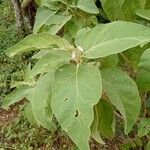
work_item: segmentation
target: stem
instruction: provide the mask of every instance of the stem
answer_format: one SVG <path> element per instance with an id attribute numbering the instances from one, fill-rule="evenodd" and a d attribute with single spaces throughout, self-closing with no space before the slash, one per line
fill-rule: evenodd
<path id="1" fill-rule="evenodd" d="M 114 112 L 115 114 L 118 118 L 123 119 L 124 119 L 120 114 L 115 111 Z"/>
<path id="2" fill-rule="evenodd" d="M 146 101 L 147 93 L 145 92 L 142 99 L 144 112 L 143 115 L 143 117 L 146 117 L 147 111 Z"/>
<path id="3" fill-rule="evenodd" d="M 127 62 L 132 65 L 132 62 L 122 53 L 119 54 L 125 59 L 126 63 Z"/>

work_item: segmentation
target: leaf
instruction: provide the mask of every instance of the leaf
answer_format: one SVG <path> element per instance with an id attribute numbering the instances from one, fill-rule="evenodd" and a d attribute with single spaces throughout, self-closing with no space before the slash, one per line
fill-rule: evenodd
<path id="1" fill-rule="evenodd" d="M 86 34 L 84 36 L 79 46 L 83 48 L 84 52 L 83 57 L 90 58 L 88 59 L 93 59 L 101 57 L 105 57 L 114 54 L 119 53 L 126 50 L 139 45 L 142 46 L 143 46 L 150 41 L 150 28 L 149 28 L 145 26 L 130 22 L 116 21 L 117 22 L 108 23 L 107 25 L 103 25 L 97 26 L 90 31 Z"/>
<path id="2" fill-rule="evenodd" d="M 31 86 L 34 85 L 35 83 L 34 77 L 32 72 L 30 62 L 28 66 L 27 67 L 27 68 L 25 72 L 24 81 L 27 83 L 29 83 L 27 84 Z"/>
<path id="3" fill-rule="evenodd" d="M 26 85 L 21 85 L 23 86 L 20 86 L 17 88 L 12 92 L 8 95 L 7 95 L 3 101 L 2 106 L 4 109 L 8 109 L 10 105 L 14 104 L 18 102 L 27 96 L 33 89 L 33 88 Z"/>
<path id="4" fill-rule="evenodd" d="M 60 38 L 59 36 L 53 35 L 46 33 L 41 33 L 39 34 L 33 34 L 29 35 L 26 37 L 21 41 L 7 50 L 6 54 L 10 57 L 14 56 L 14 55 L 28 51 L 35 50 L 44 49 L 48 48 L 53 45 L 55 45 L 59 47 L 64 47 L 68 45 L 68 44 L 65 40 Z"/>
<path id="5" fill-rule="evenodd" d="M 116 107 L 120 112 L 124 119 L 125 124 L 124 129 L 125 127 L 125 134 L 128 134 L 131 130 L 137 119 L 140 111 L 141 105 L 141 101 L 140 99 L 138 90 L 136 85 L 134 81 L 125 73 L 119 69 L 112 69 L 108 68 L 106 69 L 102 69 L 102 73 L 103 89 L 107 96 L 109 98 L 113 105 L 117 106 Z"/>
<path id="6" fill-rule="evenodd" d="M 94 0 L 83 0 L 85 1 L 81 0 L 78 0 L 77 5 L 76 7 L 82 10 L 83 11 L 93 14 L 98 14 L 99 12 L 99 11 L 94 2 Z"/>
<path id="7" fill-rule="evenodd" d="M 118 56 L 115 54 L 113 55 L 112 55 L 105 57 L 101 59 L 101 64 L 103 68 L 113 67 L 117 67 L 119 62 Z"/>
<path id="8" fill-rule="evenodd" d="M 137 11 L 136 9 L 136 14 L 140 17 L 150 21 L 150 10 L 146 10 L 138 9 Z"/>
<path id="9" fill-rule="evenodd" d="M 62 67 L 56 71 L 53 84 L 52 105 L 52 110 L 63 130 L 67 132 L 69 136 L 78 147 L 79 149 L 88 150 L 89 148 L 89 144 L 88 144 L 90 137 L 90 127 L 92 123 L 94 115 L 93 110 L 93 105 L 95 105 L 99 100 L 101 96 L 102 92 L 101 77 L 98 68 L 91 66 L 87 64 L 83 64 L 79 65 L 70 64 Z"/>
<path id="10" fill-rule="evenodd" d="M 141 48 L 140 46 L 135 47 L 123 52 L 123 54 L 129 61 L 133 67 L 134 70 L 138 70 L 139 66 L 138 65 L 140 61 L 141 56 L 145 50 L 149 47 L 149 44 L 147 44 Z"/>
<path id="11" fill-rule="evenodd" d="M 138 131 L 138 136 L 141 137 L 147 135 L 150 131 L 150 118 L 142 118 L 139 124 Z"/>
<path id="12" fill-rule="evenodd" d="M 103 145 L 106 143 L 102 140 L 102 139 L 98 131 L 93 132 L 91 133 L 91 137 L 97 142 Z"/>
<path id="13" fill-rule="evenodd" d="M 55 130 L 55 126 L 53 122 L 52 121 L 52 117 L 53 115 L 50 107 L 49 104 L 51 101 L 51 90 L 52 82 L 54 74 L 54 71 L 50 71 L 50 72 L 39 78 L 35 87 L 35 89 L 32 96 L 31 102 L 33 113 L 34 116 L 38 124 L 42 125 L 45 128 L 51 130 Z"/>
<path id="14" fill-rule="evenodd" d="M 145 69 L 140 69 L 137 75 L 137 77 L 136 82 L 139 89 L 143 91 L 149 91 L 150 89 L 150 71 Z"/>
<path id="15" fill-rule="evenodd" d="M 59 32 L 61 28 L 70 20 L 71 20 L 72 16 L 64 15 L 62 15 L 64 13 L 60 13 L 62 14 L 60 15 L 56 14 L 58 15 L 53 15 L 45 24 L 45 29 L 43 26 L 43 31 L 47 31 L 46 32 L 54 35 Z"/>
<path id="16" fill-rule="evenodd" d="M 51 48 L 44 50 L 42 50 L 32 56 L 32 59 L 38 59 L 42 58 L 42 57 L 50 52 L 52 52 L 50 51 L 54 49 L 49 49 Z"/>
<path id="17" fill-rule="evenodd" d="M 102 100 L 102 98 L 97 105 L 95 107 L 98 119 L 98 127 L 97 127 L 99 132 L 104 136 L 107 137 L 111 137 L 111 139 L 114 135 L 114 131 L 113 133 L 112 125 L 114 120 L 114 115 L 113 110 L 111 104 L 109 104 L 106 100 Z"/>
<path id="18" fill-rule="evenodd" d="M 27 82 L 23 81 L 12 81 L 10 85 L 10 87 L 11 89 L 22 85 L 29 85 Z"/>
<path id="19" fill-rule="evenodd" d="M 89 28 L 83 28 L 79 30 L 76 35 L 75 40 L 75 44 L 77 47 L 81 45 L 84 39 L 84 36 L 86 36 L 86 34 L 90 31 L 92 30 Z"/>
<path id="20" fill-rule="evenodd" d="M 83 24 L 82 21 L 78 20 L 72 20 L 68 22 L 66 26 L 66 28 L 69 32 L 71 36 L 71 37 L 75 39 L 76 36 L 78 31 L 82 28 Z"/>
<path id="21" fill-rule="evenodd" d="M 56 12 L 57 11 L 53 11 L 45 7 L 39 7 L 37 10 L 36 14 L 35 21 L 33 29 L 33 33 L 37 33 L 40 29 L 46 22 L 47 20 L 53 16 Z"/>
<path id="22" fill-rule="evenodd" d="M 38 61 L 34 66 L 32 70 L 32 73 L 34 76 L 38 74 L 47 72 L 51 69 L 52 69 L 56 70 L 57 69 L 65 64 L 70 63 L 71 58 L 71 54 L 68 52 L 64 50 L 58 49 L 60 50 L 57 50 L 51 51 L 40 59 Z"/>
<path id="23" fill-rule="evenodd" d="M 112 21 L 117 20 L 119 17 L 121 9 L 125 1 L 126 0 L 100 0 L 102 4 L 104 10 L 107 15 L 108 18 Z"/>
<path id="24" fill-rule="evenodd" d="M 141 59 L 139 65 L 139 66 L 149 70 L 150 72 L 150 49 L 148 49 L 142 54 Z"/>
<path id="25" fill-rule="evenodd" d="M 106 13 L 108 18 L 112 21 L 117 20 L 121 20 L 132 21 L 136 18 L 135 14 L 135 10 L 139 8 L 140 9 L 144 9 L 144 8 L 146 4 L 146 0 L 100 0 L 102 3 L 103 8 L 105 12 Z"/>
<path id="26" fill-rule="evenodd" d="M 105 144 L 105 143 L 102 139 L 100 134 L 98 130 L 98 120 L 99 122 L 98 117 L 97 108 L 98 107 L 94 106 L 94 117 L 93 122 L 91 126 L 91 137 L 97 142 L 101 144 Z"/>
<path id="27" fill-rule="evenodd" d="M 25 116 L 31 124 L 36 125 L 34 124 L 38 124 L 37 123 L 34 117 L 32 109 L 31 103 L 28 103 L 24 108 L 23 112 Z"/>

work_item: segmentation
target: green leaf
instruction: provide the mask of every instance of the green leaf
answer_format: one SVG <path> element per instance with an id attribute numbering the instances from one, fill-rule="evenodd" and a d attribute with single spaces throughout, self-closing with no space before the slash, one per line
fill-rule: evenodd
<path id="1" fill-rule="evenodd" d="M 150 118 L 142 118 L 140 121 L 138 128 L 138 136 L 141 137 L 147 135 L 150 131 Z"/>
<path id="2" fill-rule="evenodd" d="M 113 20 L 117 20 L 119 17 L 121 9 L 125 1 L 126 0 L 100 0 L 102 4 L 104 10 L 107 15 L 108 18 L 113 21 Z"/>
<path id="3" fill-rule="evenodd" d="M 54 49 L 50 48 L 52 49 L 48 48 L 50 49 L 42 50 L 32 56 L 32 59 L 38 59 L 42 58 L 42 57 L 50 52 L 52 52 L 50 51 Z"/>
<path id="4" fill-rule="evenodd" d="M 150 72 L 150 49 L 148 49 L 142 54 L 141 59 L 139 65 L 139 66 L 149 70 Z"/>
<path id="5" fill-rule="evenodd" d="M 97 142 L 103 145 L 106 143 L 102 140 L 102 139 L 98 131 L 93 132 L 91 133 L 91 137 Z"/>
<path id="6" fill-rule="evenodd" d="M 84 36 L 86 36 L 86 34 L 90 31 L 92 30 L 89 28 L 84 28 L 80 29 L 77 33 L 76 37 L 75 38 L 75 44 L 77 47 L 81 45 L 84 39 Z"/>
<path id="7" fill-rule="evenodd" d="M 139 8 L 139 9 L 143 9 L 145 7 L 146 1 L 147 0 L 100 0 L 102 3 L 103 8 L 105 12 L 106 13 L 108 18 L 112 21 L 117 20 L 122 20 L 131 21 L 135 19 L 136 18 L 135 14 L 135 10 Z"/>
<path id="8" fill-rule="evenodd" d="M 65 64 L 70 63 L 71 58 L 71 54 L 68 52 L 64 50 L 59 49 L 57 50 L 51 51 L 40 59 L 38 61 L 34 66 L 32 70 L 32 73 L 34 76 L 38 74 L 47 72 L 51 69 L 57 70 L 55 69 L 57 69 Z"/>
<path id="9" fill-rule="evenodd" d="M 28 96 L 27 95 L 33 90 L 33 88 L 26 85 L 22 85 L 22 86 L 17 87 L 15 90 L 8 95 L 7 95 L 3 101 L 2 106 L 4 109 L 8 109 L 10 105 L 15 104 L 17 102 L 18 102 L 24 98 Z"/>
<path id="10" fill-rule="evenodd" d="M 52 115 L 51 106 L 50 108 L 49 104 L 51 101 L 51 92 L 52 82 L 54 74 L 54 71 L 50 71 L 50 72 L 39 78 L 35 87 L 35 89 L 32 96 L 31 103 L 33 111 L 33 114 L 38 124 L 43 126 L 43 127 L 48 129 L 51 130 L 55 130 L 55 126 L 53 122 L 52 123 L 52 119 L 53 113 Z"/>
<path id="11" fill-rule="evenodd" d="M 73 16 L 63 15 L 62 11 L 60 16 L 58 13 L 57 15 L 53 15 L 45 24 L 45 29 L 43 26 L 43 31 L 44 31 L 46 32 L 54 35 L 68 22 L 72 17 Z"/>
<path id="12" fill-rule="evenodd" d="M 146 10 L 138 9 L 137 11 L 136 9 L 136 14 L 140 17 L 150 21 L 150 10 Z"/>
<path id="13" fill-rule="evenodd" d="M 28 85 L 32 85 L 31 86 L 35 84 L 34 76 L 33 76 L 30 63 L 29 64 L 27 67 L 26 72 L 25 70 L 24 80 L 27 84 L 28 82 Z"/>
<path id="14" fill-rule="evenodd" d="M 100 98 L 102 93 L 102 89 L 100 71 L 96 67 L 88 65 L 89 64 L 84 64 L 78 65 L 70 64 L 62 67 L 56 71 L 53 84 L 52 105 L 52 110 L 57 119 L 64 131 L 66 131 L 75 144 L 77 145 L 79 149 L 84 150 L 88 150 L 89 148 L 89 144 L 88 144 L 90 137 L 90 127 L 93 121 L 94 116 L 93 109 L 93 105 L 94 105 L 98 102 Z"/>
<path id="15" fill-rule="evenodd" d="M 114 120 L 114 115 L 113 110 L 111 104 L 109 104 L 106 100 L 102 100 L 102 98 L 97 105 L 95 107 L 98 119 L 98 127 L 97 127 L 99 132 L 104 136 L 107 137 L 111 137 L 111 139 L 114 135 L 113 129 L 112 127 Z"/>
<path id="16" fill-rule="evenodd" d="M 85 1 L 81 0 L 78 0 L 77 5 L 76 7 L 86 12 L 93 14 L 98 14 L 99 12 L 99 11 L 95 4 L 94 0 L 83 0 Z"/>
<path id="17" fill-rule="evenodd" d="M 113 105 L 117 106 L 116 107 L 120 112 L 124 119 L 125 125 L 125 134 L 128 134 L 131 130 L 137 119 L 140 111 L 141 105 L 141 101 L 140 99 L 138 90 L 136 85 L 134 81 L 125 73 L 119 69 L 114 69 L 106 68 L 108 69 L 104 69 L 103 68 L 102 73 L 103 89 L 107 96 L 109 98 Z"/>
<path id="18" fill-rule="evenodd" d="M 128 62 L 130 62 L 134 69 L 134 70 L 138 70 L 139 66 L 138 65 L 140 61 L 141 56 L 145 50 L 149 47 L 149 44 L 147 44 L 141 48 L 140 46 L 135 47 L 123 52 L 123 54 L 128 60 Z"/>
<path id="19" fill-rule="evenodd" d="M 35 50 L 44 49 L 48 48 L 53 45 L 55 45 L 59 47 L 64 47 L 68 45 L 68 44 L 65 40 L 60 38 L 59 36 L 53 35 L 46 33 L 42 33 L 38 34 L 32 34 L 26 37 L 21 41 L 7 50 L 6 54 L 10 57 L 14 56 L 14 55 L 28 51 Z"/>
<path id="20" fill-rule="evenodd" d="M 45 7 L 39 7 L 37 10 L 36 14 L 35 21 L 33 29 L 33 33 L 37 33 L 40 29 L 46 22 L 47 20 L 53 16 L 56 12 L 57 11 L 53 11 Z"/>
<path id="21" fill-rule="evenodd" d="M 101 64 L 103 68 L 113 67 L 117 67 L 119 62 L 118 56 L 115 54 L 113 55 L 112 55 L 105 57 L 101 59 Z"/>
<path id="22" fill-rule="evenodd" d="M 101 57 L 105 57 L 114 54 L 119 53 L 126 50 L 139 45 L 142 46 L 143 46 L 150 41 L 150 28 L 149 28 L 145 26 L 130 22 L 116 21 L 117 22 L 108 23 L 107 25 L 103 25 L 97 26 L 90 31 L 87 34 L 86 33 L 82 39 L 82 41 L 79 46 L 83 48 L 84 52 L 83 57 L 93 59 Z"/>
<path id="23" fill-rule="evenodd" d="M 31 103 L 29 103 L 24 107 L 23 112 L 25 116 L 31 124 L 36 125 L 34 124 L 38 124 L 37 123 L 33 114 Z"/>
<path id="24" fill-rule="evenodd" d="M 100 134 L 98 130 L 99 120 L 97 110 L 96 104 L 94 107 L 94 117 L 93 122 L 91 126 L 91 137 L 96 141 L 101 144 L 105 144 L 105 143 L 102 139 Z"/>
<path id="25" fill-rule="evenodd" d="M 69 32 L 71 36 L 71 37 L 75 39 L 76 36 L 78 31 L 82 28 L 83 24 L 80 20 L 72 20 L 68 22 L 66 26 L 66 28 Z"/>
<path id="26" fill-rule="evenodd" d="M 150 71 L 145 69 L 140 69 L 137 76 L 136 82 L 139 89 L 143 91 L 149 91 L 150 89 Z"/>

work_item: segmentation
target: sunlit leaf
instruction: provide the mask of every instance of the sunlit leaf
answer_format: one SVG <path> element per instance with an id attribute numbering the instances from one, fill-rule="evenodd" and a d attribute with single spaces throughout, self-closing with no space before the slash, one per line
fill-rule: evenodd
<path id="1" fill-rule="evenodd" d="M 85 64 L 77 65 L 78 66 L 71 64 L 70 65 L 66 65 L 62 67 L 56 71 L 53 84 L 52 105 L 52 110 L 55 116 L 63 129 L 67 132 L 69 136 L 73 141 L 79 148 L 80 149 L 84 149 L 88 150 L 89 148 L 89 144 L 88 144 L 90 137 L 90 127 L 93 121 L 94 116 L 93 109 L 93 105 L 95 105 L 99 100 L 101 96 L 102 90 L 101 79 L 100 72 L 96 67 Z"/>

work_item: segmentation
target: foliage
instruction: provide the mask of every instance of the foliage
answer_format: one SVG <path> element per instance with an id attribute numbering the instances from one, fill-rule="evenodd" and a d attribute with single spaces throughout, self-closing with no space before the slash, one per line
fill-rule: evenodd
<path id="1" fill-rule="evenodd" d="M 74 146 L 74 145 L 66 135 L 65 133 L 59 130 L 55 133 L 52 133 L 52 132 L 41 127 L 42 128 L 37 127 L 30 123 L 28 121 L 24 116 L 24 114 L 22 114 L 20 118 L 15 118 L 15 120 L 6 128 L 7 127 L 2 127 L 0 131 L 0 138 L 1 138 L 0 142 L 0 146 L 1 150 L 10 149 L 40 149 L 41 147 L 47 149 L 51 149 L 51 148 L 55 149 L 57 145 L 57 149 L 65 149 L 63 150 L 72 149 L 73 150 Z"/>
<path id="2" fill-rule="evenodd" d="M 9 57 L 6 57 L 5 53 L 7 48 L 15 44 L 22 38 L 18 36 L 18 35 L 15 28 L 15 21 L 13 13 L 8 0 L 4 1 L 1 1 L 0 8 L 0 14 L 1 12 L 0 19 L 0 68 L 1 72 L 0 77 L 0 102 L 1 104 L 2 100 L 7 93 L 10 93 L 10 86 L 11 80 L 22 80 L 23 70 L 21 70 L 25 67 L 26 59 L 24 55 L 24 58 L 23 58 L 19 56 L 14 59 L 10 59 Z M 19 62 L 21 63 L 18 63 Z"/>
<path id="3" fill-rule="evenodd" d="M 120 117 L 124 126 L 124 132 L 127 136 L 131 131 L 133 126 L 138 124 L 137 120 L 140 120 L 138 132 L 138 136 L 143 136 L 149 133 L 149 120 L 146 118 L 147 108 L 145 108 L 145 104 L 150 88 L 149 72 L 150 64 L 150 52 L 149 48 L 150 38 L 150 29 L 147 22 L 148 18 L 146 11 L 150 9 L 147 1 L 136 0 L 131 1 L 125 0 L 120 1 L 108 0 L 102 0 L 96 3 L 94 0 L 87 0 L 83 2 L 82 0 L 55 0 L 51 1 L 41 0 L 37 0 L 38 8 L 34 25 L 33 34 L 26 37 L 21 41 L 7 50 L 7 55 L 11 57 L 21 54 L 28 51 L 37 51 L 37 53 L 31 58 L 37 60 L 33 66 L 29 64 L 25 72 L 24 80 L 19 82 L 14 83 L 15 90 L 11 94 L 7 96 L 3 102 L 3 108 L 7 109 L 10 105 L 15 103 L 25 97 L 28 101 L 27 105 L 26 115 L 29 120 L 33 120 L 38 125 L 53 131 L 57 130 L 57 124 L 54 120 L 56 119 L 61 127 L 69 136 L 79 149 L 84 150 L 90 149 L 89 144 L 90 136 L 99 143 L 104 144 L 102 136 L 109 138 L 115 136 L 116 131 L 117 117 Z M 101 20 L 109 22 L 110 23 L 102 23 Z"/>

